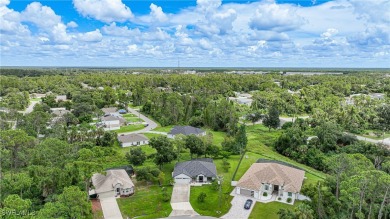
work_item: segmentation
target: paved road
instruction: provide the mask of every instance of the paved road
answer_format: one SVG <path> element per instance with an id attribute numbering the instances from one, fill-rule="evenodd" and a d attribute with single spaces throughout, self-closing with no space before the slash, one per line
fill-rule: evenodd
<path id="1" fill-rule="evenodd" d="M 135 131 L 122 133 L 118 134 L 119 135 L 127 134 L 140 133 L 148 133 L 167 134 L 163 132 L 152 132 L 152 130 L 156 128 L 158 126 L 157 123 L 147 117 L 139 112 L 139 111 L 132 108 L 128 107 L 128 112 L 132 113 L 133 115 L 137 116 L 149 125 L 147 126 L 143 129 Z"/>
<path id="2" fill-rule="evenodd" d="M 378 143 L 383 143 L 385 145 L 389 148 L 390 148 L 390 138 L 383 139 L 381 140 L 377 140 L 369 138 L 367 138 L 363 136 L 355 135 L 358 140 L 369 142 L 377 144 Z M 353 135 L 355 134 L 347 133 Z"/>
<path id="3" fill-rule="evenodd" d="M 173 188 L 173 190 L 171 200 L 172 211 L 170 215 L 171 216 L 198 215 L 200 215 L 199 214 L 195 212 L 191 205 L 189 201 L 190 193 L 190 185 L 188 184 L 178 184 L 176 183 Z"/>
<path id="4" fill-rule="evenodd" d="M 100 203 L 102 207 L 104 218 L 105 219 L 123 219 L 118 205 L 115 197 L 110 197 L 106 198 L 102 198 L 100 199 Z"/>
<path id="5" fill-rule="evenodd" d="M 35 105 L 41 101 L 31 101 L 30 105 L 25 109 L 27 110 L 21 111 L 17 111 L 23 114 L 27 114 L 32 112 Z"/>
<path id="6" fill-rule="evenodd" d="M 228 213 L 221 217 L 221 218 L 226 219 L 246 219 L 249 217 L 254 205 L 255 205 L 256 201 L 255 200 L 248 197 L 237 195 L 235 195 L 231 202 L 232 206 L 229 211 Z M 250 209 L 244 209 L 244 205 L 247 199 L 251 199 L 253 202 L 253 203 Z M 235 190 L 233 190 L 232 194 L 233 194 Z"/>

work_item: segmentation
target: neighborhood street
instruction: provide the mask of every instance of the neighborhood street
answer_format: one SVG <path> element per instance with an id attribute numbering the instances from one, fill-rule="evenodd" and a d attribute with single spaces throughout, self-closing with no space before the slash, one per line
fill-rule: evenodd
<path id="1" fill-rule="evenodd" d="M 154 129 L 158 126 L 157 123 L 140 113 L 139 110 L 136 110 L 132 108 L 128 107 L 128 112 L 133 114 L 133 115 L 137 116 L 141 119 L 146 123 L 149 125 L 140 130 L 130 132 L 120 133 L 120 135 L 123 135 L 135 133 L 143 133 L 148 132 Z M 151 133 L 153 133 L 152 131 Z M 158 134 L 160 134 L 159 132 Z"/>

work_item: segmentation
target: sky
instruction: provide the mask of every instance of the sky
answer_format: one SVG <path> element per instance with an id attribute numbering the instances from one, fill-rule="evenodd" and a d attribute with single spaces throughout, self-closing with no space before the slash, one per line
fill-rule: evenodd
<path id="1" fill-rule="evenodd" d="M 48 1 L 12 0 L 0 0 L 0 66 L 78 66 L 123 67 L 197 67 L 255 67 L 382 68 L 390 68 L 390 0 L 197 0 L 52 0 Z"/>

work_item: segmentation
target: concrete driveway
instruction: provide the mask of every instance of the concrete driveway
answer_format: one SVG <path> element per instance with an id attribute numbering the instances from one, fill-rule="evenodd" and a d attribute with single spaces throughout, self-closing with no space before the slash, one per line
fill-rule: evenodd
<path id="1" fill-rule="evenodd" d="M 189 201 L 190 193 L 190 185 L 188 184 L 175 184 L 173 188 L 173 190 L 171 200 L 172 211 L 170 215 L 171 216 L 175 216 L 194 215 L 199 215 L 199 214 L 195 212 L 191 205 Z"/>
<path id="2" fill-rule="evenodd" d="M 249 216 L 256 202 L 255 200 L 248 197 L 238 195 L 234 197 L 231 202 L 232 206 L 229 211 L 228 213 L 221 217 L 221 218 L 228 219 L 247 219 Z M 253 202 L 251 208 L 247 210 L 248 209 L 244 209 L 244 205 L 247 199 L 251 199 Z"/>
<path id="3" fill-rule="evenodd" d="M 105 219 L 123 219 L 118 205 L 115 197 L 109 197 L 105 198 L 101 198 L 100 200 L 100 203 L 102 208 L 103 214 Z"/>

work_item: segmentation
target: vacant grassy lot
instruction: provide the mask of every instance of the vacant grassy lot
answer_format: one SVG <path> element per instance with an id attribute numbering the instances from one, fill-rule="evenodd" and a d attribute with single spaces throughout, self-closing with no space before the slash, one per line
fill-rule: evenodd
<path id="1" fill-rule="evenodd" d="M 171 125 L 170 126 L 158 127 L 153 130 L 153 131 L 166 132 L 167 132 L 167 133 L 171 131 L 171 129 L 175 126 Z"/>
<path id="2" fill-rule="evenodd" d="M 142 124 L 136 124 L 132 125 L 122 126 L 119 130 L 115 130 L 115 132 L 120 133 L 130 132 L 140 130 L 144 128 L 144 125 Z"/>
<path id="3" fill-rule="evenodd" d="M 162 199 L 162 187 L 153 185 L 153 186 L 142 185 L 137 183 L 135 187 L 135 194 L 129 197 L 117 199 L 118 204 L 124 218 L 133 218 L 135 217 L 144 219 L 149 218 L 161 218 L 169 216 L 169 215 L 172 210 L 170 203 L 170 201 L 164 202 Z M 172 192 L 172 186 L 166 186 L 167 192 L 170 198 Z"/>
<path id="4" fill-rule="evenodd" d="M 279 219 L 279 217 L 277 213 L 280 209 L 293 209 L 298 203 L 299 205 L 299 201 L 295 201 L 294 205 L 291 205 L 278 202 L 264 203 L 262 203 L 256 202 L 252 211 L 249 218 L 252 219 L 260 219 L 258 218 L 265 219 Z"/>

